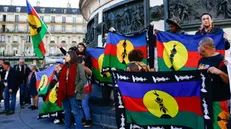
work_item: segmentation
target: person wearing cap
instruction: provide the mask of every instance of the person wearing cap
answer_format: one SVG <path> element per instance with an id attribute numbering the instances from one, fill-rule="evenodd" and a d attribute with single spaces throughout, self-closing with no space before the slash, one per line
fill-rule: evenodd
<path id="1" fill-rule="evenodd" d="M 212 16 L 211 14 L 207 13 L 203 13 L 201 16 L 201 28 L 194 34 L 196 35 L 200 35 L 215 34 L 219 34 L 223 33 L 225 35 L 223 36 L 225 39 L 225 48 L 227 51 L 230 47 L 230 43 L 229 43 L 227 34 L 224 32 L 222 28 L 215 27 L 213 23 Z"/>
<path id="2" fill-rule="evenodd" d="M 180 19 L 177 17 L 173 16 L 172 18 L 166 20 L 166 21 L 168 24 L 169 28 L 168 32 L 174 33 L 177 34 L 186 34 L 182 29 L 181 25 L 180 24 Z"/>

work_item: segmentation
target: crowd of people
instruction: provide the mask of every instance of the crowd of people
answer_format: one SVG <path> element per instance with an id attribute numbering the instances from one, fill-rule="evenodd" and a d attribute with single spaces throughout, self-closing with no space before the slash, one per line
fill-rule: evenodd
<path id="1" fill-rule="evenodd" d="M 55 73 L 51 83 L 50 82 L 51 88 L 57 83 L 59 83 L 57 98 L 57 105 L 61 107 L 63 106 L 64 112 L 64 121 L 66 129 L 71 129 L 73 117 L 76 129 L 80 129 L 83 127 L 90 127 L 92 123 L 89 106 L 89 101 L 91 90 L 85 88 L 89 83 L 92 74 L 91 67 L 91 58 L 86 49 L 87 49 L 86 44 L 80 43 L 75 47 L 70 47 L 67 52 L 62 46 L 58 46 L 58 47 L 65 57 L 65 63 L 61 68 L 59 64 L 55 66 Z M 28 108 L 34 110 L 38 109 L 38 93 L 36 87 L 36 72 L 37 70 L 36 65 L 31 65 L 30 68 L 26 65 L 24 59 L 20 59 L 18 64 L 11 68 L 10 62 L 0 60 L 0 75 L 1 79 L 0 86 L 0 101 L 4 98 L 4 111 L 0 113 L 8 115 L 14 114 L 16 102 L 16 94 L 19 88 L 20 90 L 20 108 L 24 109 L 26 105 L 32 105 Z M 213 90 L 213 104 L 214 118 L 217 118 L 219 114 L 216 113 L 217 107 L 221 107 L 225 115 L 225 118 L 222 126 L 225 127 L 229 119 L 228 100 L 230 99 L 229 80 L 226 67 L 225 66 L 225 58 L 220 53 L 216 52 L 213 39 L 205 36 L 200 42 L 198 47 L 198 51 L 202 58 L 198 61 L 198 69 L 207 69 L 213 76 L 212 84 Z M 221 28 L 217 28 L 213 25 L 212 16 L 205 12 L 201 17 L 201 28 L 196 33 L 196 35 L 216 34 L 220 33 L 224 33 L 225 45 L 226 50 L 230 49 L 230 44 L 227 39 L 227 36 Z M 156 70 L 148 68 L 150 67 L 143 63 L 143 55 L 141 51 L 137 50 L 133 50 L 127 55 L 130 62 L 127 66 L 126 71 L 139 72 L 153 72 Z M 170 26 L 169 32 L 177 34 L 186 34 L 182 29 L 178 18 L 174 17 L 166 21 Z M 214 119 L 214 127 L 218 126 L 218 120 Z M 56 121 L 61 122 L 63 118 L 57 118 Z M 31 104 L 31 96 L 33 99 L 33 104 Z"/>

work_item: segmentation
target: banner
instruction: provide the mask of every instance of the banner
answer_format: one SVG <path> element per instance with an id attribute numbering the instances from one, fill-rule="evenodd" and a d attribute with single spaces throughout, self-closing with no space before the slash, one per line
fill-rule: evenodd
<path id="1" fill-rule="evenodd" d="M 191 35 L 175 34 L 167 32 L 158 31 L 156 38 L 157 38 L 156 42 L 157 46 L 158 67 L 159 71 L 168 71 L 189 70 L 196 70 L 197 68 L 198 62 L 201 57 L 200 56 L 198 52 L 198 50 L 199 42 L 205 37 L 211 37 L 214 41 L 217 51 L 221 53 L 223 55 L 225 55 L 225 41 L 223 37 L 223 34 L 219 34 L 207 35 L 206 36 L 202 35 Z"/>
<path id="2" fill-rule="evenodd" d="M 198 70 L 196 71 L 163 72 L 143 73 L 136 73 L 120 71 L 121 72 L 113 72 L 113 80 L 115 88 L 115 95 L 116 117 L 117 125 L 119 129 L 138 129 L 136 128 L 145 129 L 209 129 L 213 129 L 212 117 L 213 115 L 212 110 L 212 106 L 211 87 L 209 87 L 209 81 L 208 74 L 206 70 Z"/>
<path id="3" fill-rule="evenodd" d="M 94 82 L 99 85 L 103 86 L 108 85 L 113 86 L 111 85 L 112 81 L 112 78 L 110 73 L 108 72 L 104 72 L 106 73 L 102 74 L 102 67 L 104 55 L 104 49 L 102 48 L 87 48 L 87 52 L 91 55 L 92 66 L 91 71 L 92 69 L 92 78 L 93 82 Z"/>
<path id="4" fill-rule="evenodd" d="M 52 118 L 50 117 L 58 118 L 64 115 L 63 111 L 63 107 L 60 108 L 56 103 L 57 97 L 57 92 L 59 84 L 57 82 L 55 85 L 53 84 L 48 85 L 50 86 L 49 90 L 50 89 L 43 104 L 42 105 L 39 109 L 39 112 L 38 119 L 45 118 Z"/>
<path id="5" fill-rule="evenodd" d="M 121 35 L 114 33 L 109 32 L 108 35 L 107 41 L 104 53 L 103 64 L 102 69 L 103 67 L 103 72 L 106 72 L 111 70 L 109 69 L 125 70 L 126 67 L 129 62 L 128 58 L 128 54 L 133 50 L 139 50 L 143 53 L 144 57 L 143 62 L 146 63 L 147 61 L 147 50 L 146 43 L 147 45 L 146 37 L 146 33 L 143 33 L 139 35 L 135 36 L 129 36 L 129 37 Z"/>

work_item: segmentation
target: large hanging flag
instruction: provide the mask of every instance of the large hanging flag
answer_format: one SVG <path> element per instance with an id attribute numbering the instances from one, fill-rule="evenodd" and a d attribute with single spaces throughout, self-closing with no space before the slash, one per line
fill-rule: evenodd
<path id="1" fill-rule="evenodd" d="M 48 91 L 48 87 L 50 83 L 53 78 L 54 74 L 54 65 L 51 65 L 51 66 L 43 70 L 36 73 L 36 81 L 37 79 L 36 83 L 36 87 L 38 91 L 38 95 L 46 95 Z"/>
<path id="2" fill-rule="evenodd" d="M 47 118 L 59 118 L 64 115 L 63 111 L 63 107 L 60 107 L 56 104 L 58 88 L 59 84 L 58 83 L 54 84 L 52 84 L 50 83 L 49 87 L 49 91 L 45 98 L 44 102 L 40 108 L 39 111 L 38 119 Z"/>
<path id="3" fill-rule="evenodd" d="M 39 17 L 36 11 L 31 5 L 28 1 L 29 0 L 26 0 L 27 7 L 28 11 L 28 21 L 30 29 L 30 32 L 32 39 L 33 44 L 34 52 L 38 57 L 42 57 L 46 54 L 46 50 L 44 46 L 44 44 L 42 40 L 47 32 L 47 26 Z"/>
<path id="4" fill-rule="evenodd" d="M 156 42 L 157 46 L 158 66 L 159 71 L 169 71 L 174 70 L 172 71 L 185 70 L 193 70 L 197 68 L 198 62 L 201 57 L 200 56 L 198 52 L 198 45 L 201 39 L 202 40 L 205 36 L 207 37 L 211 37 L 214 41 L 217 51 L 221 53 L 223 56 L 225 53 L 225 41 L 223 37 L 223 34 L 203 35 L 192 35 L 172 34 L 173 33 L 159 31 L 156 36 L 157 38 Z"/>
<path id="5" fill-rule="evenodd" d="M 146 38 L 146 34 L 145 32 L 139 35 L 135 36 L 129 36 L 129 37 L 110 32 L 108 35 L 107 42 L 104 53 L 103 66 L 103 72 L 108 71 L 113 68 L 113 69 L 124 70 L 129 62 L 128 57 L 129 52 L 130 52 L 135 49 L 135 50 L 139 50 L 143 52 L 144 58 L 143 62 L 146 63 L 147 61 L 147 49 L 146 45 L 147 43 Z"/>
<path id="6" fill-rule="evenodd" d="M 92 70 L 93 75 L 92 78 L 95 83 L 102 86 L 109 85 L 111 85 L 112 79 L 110 73 L 108 72 L 102 74 L 102 67 L 104 55 L 104 49 L 102 48 L 87 48 L 87 50 L 91 56 L 92 66 L 91 70 Z"/>
<path id="7" fill-rule="evenodd" d="M 208 82 L 208 74 L 206 70 L 190 71 L 168 72 L 133 73 L 129 72 L 120 71 L 116 72 L 113 71 L 113 78 L 117 91 L 113 93 L 115 93 L 115 98 L 116 114 L 117 124 L 118 128 L 133 128 L 137 127 L 150 129 L 154 128 L 159 129 L 213 129 L 212 118 L 213 114 L 212 111 L 211 88 Z"/>

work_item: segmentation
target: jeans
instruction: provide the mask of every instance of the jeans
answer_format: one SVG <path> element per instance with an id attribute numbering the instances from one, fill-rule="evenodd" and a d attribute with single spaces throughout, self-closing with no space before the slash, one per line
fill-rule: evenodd
<path id="1" fill-rule="evenodd" d="M 25 97 L 25 91 L 26 89 L 24 84 L 22 84 L 24 83 L 20 84 L 20 106 L 23 106 L 24 105 Z"/>
<path id="2" fill-rule="evenodd" d="M 81 102 L 83 111 L 83 117 L 84 115 L 86 120 L 90 120 L 91 119 L 89 107 L 88 103 L 90 95 L 91 94 L 84 94 L 84 98 Z"/>
<path id="3" fill-rule="evenodd" d="M 16 93 L 9 93 L 9 88 L 7 87 L 5 87 L 4 92 L 4 103 L 5 111 L 11 111 L 9 110 L 14 111 L 15 111 L 16 101 Z M 9 104 L 10 99 L 11 97 L 11 104 Z"/>
<path id="4" fill-rule="evenodd" d="M 71 113 L 73 114 L 76 124 L 76 129 L 82 129 L 81 115 L 79 107 L 80 106 L 80 102 L 77 101 L 75 97 L 75 96 L 71 98 L 69 98 L 69 97 L 64 100 L 63 103 L 64 112 L 65 118 L 64 116 L 65 120 L 65 129 L 71 129 L 72 122 L 71 121 Z"/>

